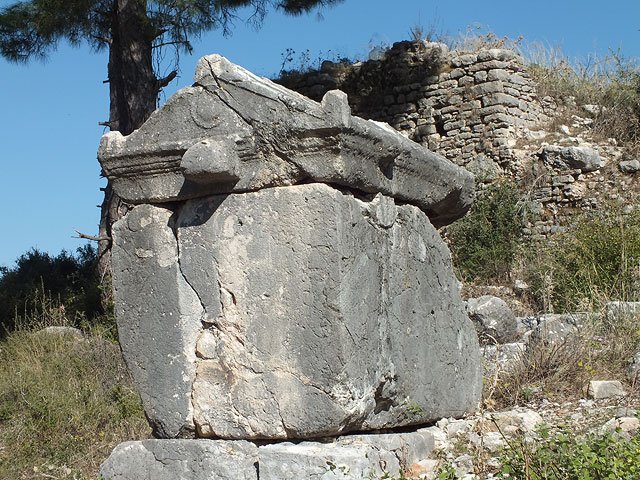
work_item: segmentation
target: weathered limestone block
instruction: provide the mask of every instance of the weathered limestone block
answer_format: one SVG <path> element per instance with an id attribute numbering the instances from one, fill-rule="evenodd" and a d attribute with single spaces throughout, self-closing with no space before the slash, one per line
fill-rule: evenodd
<path id="1" fill-rule="evenodd" d="M 476 407 L 481 385 L 478 340 L 460 299 L 447 248 L 420 208 L 396 204 L 390 197 L 359 198 L 323 184 L 310 184 L 195 199 L 172 209 L 147 205 L 137 206 L 115 226 L 114 280 L 122 347 L 158 435 L 171 437 L 195 430 L 198 436 L 237 439 L 311 438 L 347 432 L 421 424 L 447 416 L 458 416 Z"/>
<path id="2" fill-rule="evenodd" d="M 125 442 L 117 446 L 101 467 L 99 477 L 108 480 L 277 480 L 321 478 L 325 480 L 360 480 L 372 478 L 396 478 L 402 470 L 413 469 L 431 453 L 434 447 L 434 437 L 425 430 L 394 434 L 366 435 L 347 436 L 320 442 L 307 441 L 295 444 L 287 442 L 258 445 L 244 440 L 149 440 Z"/>
<path id="3" fill-rule="evenodd" d="M 338 91 L 328 92 L 320 103 L 250 73 L 218 55 L 201 58 L 197 68 L 194 85 L 178 92 L 139 129 L 126 137 L 117 132 L 110 132 L 103 137 L 99 151 L 99 159 L 117 194 L 130 203 L 163 202 L 188 199 L 210 194 L 253 191 L 261 188 L 306 183 L 310 181 L 339 185 L 369 193 L 382 193 L 424 209 L 435 226 L 445 225 L 462 216 L 471 206 L 474 192 L 473 179 L 465 170 L 397 133 L 387 125 L 352 117 L 345 93 Z"/>
<path id="4" fill-rule="evenodd" d="M 399 461 L 392 452 L 375 448 L 369 445 L 339 445 L 334 443 L 328 444 L 305 442 L 294 444 L 288 442 L 268 445 L 260 448 L 260 480 L 305 479 L 342 480 L 359 480 L 371 478 L 387 478 L 398 475 L 400 471 Z"/>
<path id="5" fill-rule="evenodd" d="M 177 238 L 171 226 L 173 214 L 170 210 L 150 205 L 142 205 L 135 208 L 113 226 L 112 260 L 115 306 L 121 347 L 156 435 L 170 437 L 187 435 L 193 430 L 191 414 L 191 389 L 195 374 L 196 353 L 194 346 L 201 327 L 202 304 L 180 270 Z"/>
<path id="6" fill-rule="evenodd" d="M 100 477 L 106 480 L 140 480 L 144 479 L 163 480 L 258 480 L 258 448 L 255 444 L 245 441 L 179 440 L 168 440 L 149 440 L 125 442 L 117 446 L 100 468 Z"/>

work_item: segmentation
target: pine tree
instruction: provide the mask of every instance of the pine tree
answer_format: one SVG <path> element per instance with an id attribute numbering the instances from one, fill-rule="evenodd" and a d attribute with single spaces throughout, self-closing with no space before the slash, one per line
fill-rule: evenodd
<path id="1" fill-rule="evenodd" d="M 76 46 L 86 44 L 95 51 L 105 49 L 109 50 L 108 79 L 110 90 L 110 108 L 109 119 L 105 125 L 126 135 L 142 125 L 155 109 L 160 91 L 177 76 L 176 70 L 159 79 L 153 67 L 154 54 L 168 47 L 191 53 L 191 40 L 212 29 L 221 29 L 228 34 L 235 11 L 246 6 L 254 9 L 251 19 L 257 26 L 261 23 L 270 7 L 295 15 L 303 14 L 315 8 L 339 3 L 344 0 L 70 0 L 33 0 L 19 2 L 0 10 L 0 55 L 11 61 L 19 63 L 45 57 L 52 52 L 60 41 L 65 40 Z M 107 184 L 101 212 L 99 252 L 101 277 L 108 277 L 110 270 L 110 227 L 127 209 Z"/>

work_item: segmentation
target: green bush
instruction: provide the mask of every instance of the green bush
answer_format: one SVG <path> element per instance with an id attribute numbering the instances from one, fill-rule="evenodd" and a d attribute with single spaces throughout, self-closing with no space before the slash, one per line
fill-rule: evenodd
<path id="1" fill-rule="evenodd" d="M 509 180 L 502 180 L 491 185 L 485 190 L 479 193 L 477 200 L 467 216 L 450 226 L 447 233 L 451 246 L 454 264 L 462 278 L 468 281 L 485 282 L 493 282 L 503 280 L 508 276 L 514 261 L 522 237 L 523 211 L 521 204 L 521 195 L 516 185 Z"/>
<path id="2" fill-rule="evenodd" d="M 55 257 L 33 249 L 19 257 L 14 267 L 0 267 L 0 337 L 13 330 L 17 324 L 24 324 L 32 319 L 40 318 L 47 315 L 50 303 L 55 303 L 66 312 L 73 312 L 74 322 L 78 325 L 82 319 L 92 318 L 103 313 L 101 305 L 97 274 L 97 252 L 90 244 L 77 249 L 75 256 L 63 251 Z"/>
<path id="3" fill-rule="evenodd" d="M 532 253 L 527 268 L 529 279 L 534 287 L 534 294 L 543 308 L 549 311 L 563 312 L 598 309 L 604 301 L 615 299 L 628 301 L 640 300 L 640 212 L 624 215 L 614 209 L 604 209 L 601 213 L 590 213 L 581 215 L 567 232 L 558 235 L 548 244 L 538 246 Z"/>
<path id="4" fill-rule="evenodd" d="M 117 345 L 97 335 L 86 335 L 80 338 L 69 333 L 52 333 L 16 330 L 0 342 L 0 446 L 0 478 L 8 479 L 31 478 L 88 479 L 95 478 L 99 464 L 108 456 L 115 445 L 126 440 L 144 438 L 150 433 L 138 395 L 134 390 Z"/>
<path id="5" fill-rule="evenodd" d="M 537 441 L 517 440 L 508 442 L 509 447 L 505 450 L 500 459 L 502 467 L 496 478 L 504 478 L 528 480 L 590 480 L 594 479 L 605 480 L 634 480 L 640 477 L 640 437 L 634 437 L 627 439 L 614 434 L 592 434 L 580 437 L 567 430 L 552 433 L 548 430 L 541 430 Z"/>

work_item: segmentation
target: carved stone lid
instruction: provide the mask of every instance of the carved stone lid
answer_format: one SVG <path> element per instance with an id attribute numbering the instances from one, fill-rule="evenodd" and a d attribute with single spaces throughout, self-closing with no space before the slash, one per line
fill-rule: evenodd
<path id="1" fill-rule="evenodd" d="M 202 57 L 197 65 L 194 84 L 177 92 L 138 129 L 126 137 L 115 131 L 103 135 L 98 156 L 105 173 L 112 182 L 116 193 L 126 201 L 133 203 L 164 203 L 214 194 L 253 191 L 263 188 L 313 182 L 327 183 L 371 194 L 381 193 L 421 208 L 436 226 L 445 225 L 464 215 L 472 204 L 474 188 L 473 175 L 443 157 L 402 136 L 386 124 L 365 120 L 351 115 L 346 95 L 338 90 L 328 92 L 319 103 L 261 77 L 256 76 L 219 55 Z"/>

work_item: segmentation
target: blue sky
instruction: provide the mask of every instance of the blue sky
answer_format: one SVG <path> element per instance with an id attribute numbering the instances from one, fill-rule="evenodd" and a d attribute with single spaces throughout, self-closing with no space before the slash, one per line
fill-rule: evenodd
<path id="1" fill-rule="evenodd" d="M 99 189 L 106 182 L 100 178 L 96 152 L 99 140 L 104 131 L 97 123 L 108 119 L 108 88 L 105 84 L 107 59 L 106 53 L 93 54 L 86 46 L 77 49 L 61 44 L 46 63 L 34 62 L 25 66 L 12 64 L 0 59 L 0 217 L 0 265 L 10 266 L 18 256 L 33 247 L 56 254 L 63 248 L 72 251 L 84 242 L 72 238 L 76 229 L 88 234 L 96 234 L 101 196 Z M 260 75 L 271 76 L 279 72 L 285 50 L 292 47 L 298 54 L 308 49 L 313 60 L 324 54 L 364 58 L 372 46 L 408 39 L 412 26 L 421 25 L 425 30 L 453 36 L 479 26 L 500 36 L 519 37 L 561 48 L 570 58 L 607 53 L 610 49 L 619 50 L 627 57 L 640 57 L 640 0 L 583 1 L 543 0 L 532 1 L 474 0 L 346 0 L 342 5 L 322 11 L 322 19 L 315 15 L 293 18 L 270 12 L 262 29 L 257 31 L 238 20 L 232 36 L 225 39 L 220 32 L 210 32 L 194 42 L 194 55 L 181 54 L 180 76 L 167 91 L 167 95 L 190 83 L 195 63 L 201 55 L 219 53 Z M 0 0 L 1 7 L 15 2 Z"/>

